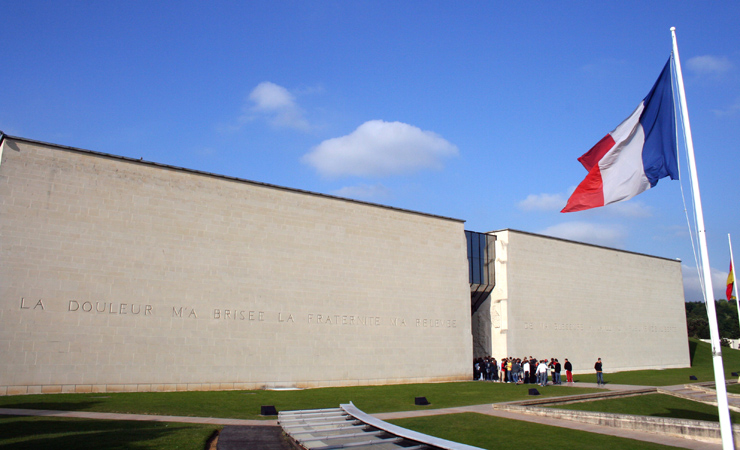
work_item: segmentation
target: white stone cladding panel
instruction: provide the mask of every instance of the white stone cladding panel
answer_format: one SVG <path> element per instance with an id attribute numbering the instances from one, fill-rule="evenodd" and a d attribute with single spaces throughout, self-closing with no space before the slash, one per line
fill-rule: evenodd
<path id="1" fill-rule="evenodd" d="M 51 389 L 135 389 L 167 390 L 176 385 L 204 388 L 275 385 L 315 386 L 466 379 L 470 377 L 472 353 L 465 240 L 462 222 L 453 220 L 247 182 L 19 140 L 7 140 L 0 165 L 0 350 L 0 387 L 47 386 Z"/>
<path id="2" fill-rule="evenodd" d="M 505 230 L 496 236 L 495 247 L 495 286 L 490 295 L 491 339 L 491 356 L 496 356 L 499 361 L 504 357 L 511 356 L 508 352 L 508 304 L 507 300 L 508 296 L 508 282 L 509 272 L 507 263 L 508 257 L 508 241 Z"/>
<path id="3" fill-rule="evenodd" d="M 501 248 L 497 255 L 497 296 L 507 300 L 507 327 L 505 339 L 499 338 L 499 348 L 494 340 L 495 355 L 520 357 L 532 355 L 537 358 L 558 358 L 562 364 L 568 357 L 577 372 L 592 372 L 596 359 L 601 356 L 606 371 L 689 367 L 689 358 L 681 267 L 681 262 L 509 230 L 494 233 Z"/>

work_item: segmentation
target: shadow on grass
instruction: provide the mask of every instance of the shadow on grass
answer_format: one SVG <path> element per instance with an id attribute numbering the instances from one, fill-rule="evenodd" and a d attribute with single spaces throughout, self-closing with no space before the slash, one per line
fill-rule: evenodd
<path id="1" fill-rule="evenodd" d="M 694 361 L 694 357 L 696 350 L 698 346 L 697 341 L 689 339 L 689 348 L 690 364 L 693 368 Z"/>
<path id="2" fill-rule="evenodd" d="M 658 417 L 662 417 L 682 419 L 696 420 L 703 421 L 709 421 L 718 422 L 718 415 L 714 414 L 701 412 L 694 410 L 679 409 L 673 408 L 669 408 L 668 412 L 662 413 L 656 413 L 651 416 Z"/>
<path id="3" fill-rule="evenodd" d="M 13 404 L 4 405 L 3 408 L 22 409 L 45 410 L 62 411 L 81 411 L 94 410 L 95 405 L 97 405 L 101 402 L 51 402 L 33 402 Z"/>
<path id="4" fill-rule="evenodd" d="M 0 447 L 11 450 L 28 449 L 83 449 L 98 450 L 102 448 L 109 449 L 141 449 L 152 448 L 148 442 L 159 439 L 186 429 L 184 425 L 164 423 L 75 419 L 66 419 L 38 418 L 11 416 L 0 416 Z"/>

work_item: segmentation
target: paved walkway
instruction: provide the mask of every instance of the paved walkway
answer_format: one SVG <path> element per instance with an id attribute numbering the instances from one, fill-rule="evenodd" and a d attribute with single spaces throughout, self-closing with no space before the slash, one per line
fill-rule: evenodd
<path id="1" fill-rule="evenodd" d="M 218 436 L 217 446 L 217 450 L 245 450 L 249 449 L 268 450 L 296 450 L 282 434 L 282 428 L 275 426 L 225 426 Z"/>
<path id="2" fill-rule="evenodd" d="M 573 422 L 568 420 L 528 415 L 507 411 L 495 410 L 490 403 L 461 407 L 382 413 L 373 415 L 381 420 L 472 412 L 509 419 L 518 420 L 627 438 L 690 449 L 722 449 L 721 444 L 716 444 L 644 432 L 594 425 Z M 134 414 L 70 411 L 37 410 L 4 408 L 0 408 L 0 415 L 41 416 L 92 419 L 195 423 L 230 426 L 277 427 L 277 420 L 252 420 L 221 418 L 212 418 Z M 626 391 L 650 387 L 646 386 L 607 384 L 603 388 L 612 391 Z M 577 387 L 597 388 L 596 383 L 577 383 Z"/>
<path id="3" fill-rule="evenodd" d="M 700 384 L 693 384 L 659 387 L 658 392 L 703 403 L 717 407 L 717 394 L 714 388 L 714 383 L 702 383 Z M 740 395 L 727 393 L 729 408 L 733 411 L 740 412 Z"/>

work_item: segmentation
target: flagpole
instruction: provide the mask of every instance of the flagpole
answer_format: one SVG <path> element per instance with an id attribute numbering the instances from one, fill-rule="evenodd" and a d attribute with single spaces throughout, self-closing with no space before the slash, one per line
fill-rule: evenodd
<path id="1" fill-rule="evenodd" d="M 728 241 L 730 253 L 731 262 L 730 263 L 731 267 L 730 269 L 733 276 L 733 285 L 735 296 L 736 303 L 738 311 L 739 323 L 740 321 L 740 297 L 738 297 L 738 292 L 737 281 L 735 275 L 736 271 L 735 270 L 735 266 L 732 249 L 731 241 L 731 237 L 728 232 Z"/>
<path id="2" fill-rule="evenodd" d="M 682 115 L 687 151 L 689 158 L 689 166 L 692 183 L 692 190 L 695 202 L 695 212 L 697 225 L 705 293 L 706 307 L 708 315 L 712 352 L 712 357 L 715 379 L 715 385 L 723 450 L 734 450 L 734 440 L 729 410 L 717 319 L 706 239 L 706 235 L 695 160 L 693 144 L 680 62 L 675 31 L 675 27 L 671 27 L 674 60 L 679 93 L 679 98 Z"/>

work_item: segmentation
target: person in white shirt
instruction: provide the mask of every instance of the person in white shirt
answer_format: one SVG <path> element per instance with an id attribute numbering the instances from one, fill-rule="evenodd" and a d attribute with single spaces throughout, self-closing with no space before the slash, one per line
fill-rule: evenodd
<path id="1" fill-rule="evenodd" d="M 548 369 L 547 365 L 546 360 L 541 360 L 537 368 L 538 384 L 539 384 L 543 387 L 547 385 L 547 375 Z"/>

